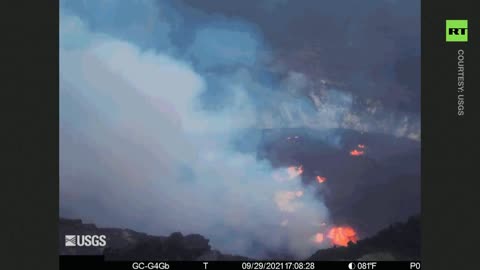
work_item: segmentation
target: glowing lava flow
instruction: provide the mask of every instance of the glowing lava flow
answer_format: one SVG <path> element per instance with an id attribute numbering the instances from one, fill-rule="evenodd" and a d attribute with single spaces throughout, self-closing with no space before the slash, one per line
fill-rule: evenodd
<path id="1" fill-rule="evenodd" d="M 292 179 L 302 174 L 303 172 L 303 166 L 301 165 L 297 167 L 296 166 L 292 166 L 288 167 L 288 174 L 290 179 Z"/>
<path id="2" fill-rule="evenodd" d="M 355 156 L 360 156 L 364 154 L 364 151 L 360 151 L 356 149 L 352 150 L 350 153 L 350 155 Z"/>
<path id="3" fill-rule="evenodd" d="M 328 179 L 326 177 L 318 176 L 316 176 L 316 180 L 320 183 L 322 183 L 326 181 Z"/>
<path id="4" fill-rule="evenodd" d="M 355 156 L 359 156 L 364 155 L 364 149 L 367 147 L 363 144 L 359 144 L 357 145 L 358 149 L 353 149 L 355 150 L 350 151 L 350 155 Z M 358 150 L 359 149 L 361 150 Z"/>
<path id="5" fill-rule="evenodd" d="M 333 227 L 329 232 L 327 236 L 327 237 L 331 239 L 331 240 L 334 245 L 343 246 L 348 246 L 348 243 L 351 242 L 356 243 L 358 239 L 356 233 L 353 228 L 346 226 L 344 227 Z"/>

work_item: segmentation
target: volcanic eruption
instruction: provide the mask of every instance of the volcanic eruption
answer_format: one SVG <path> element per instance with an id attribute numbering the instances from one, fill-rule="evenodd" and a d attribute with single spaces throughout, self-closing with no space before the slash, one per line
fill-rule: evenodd
<path id="1" fill-rule="evenodd" d="M 288 167 L 288 174 L 290 179 L 292 179 L 298 176 L 302 175 L 303 171 L 303 166 L 301 165 L 299 166 L 292 166 Z"/>
<path id="2" fill-rule="evenodd" d="M 334 227 L 330 229 L 327 236 L 331 241 L 334 245 L 343 246 L 348 246 L 348 243 L 351 242 L 356 243 L 358 239 L 357 234 L 354 229 L 348 226 L 340 226 L 338 227 Z"/>
<path id="3" fill-rule="evenodd" d="M 318 183 L 323 183 L 328 179 L 326 177 L 320 176 L 316 176 L 316 179 Z"/>

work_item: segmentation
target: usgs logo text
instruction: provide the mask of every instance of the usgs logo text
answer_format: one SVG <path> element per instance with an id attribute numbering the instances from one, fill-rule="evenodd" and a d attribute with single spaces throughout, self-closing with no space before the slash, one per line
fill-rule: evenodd
<path id="1" fill-rule="evenodd" d="M 65 246 L 68 247 L 105 247 L 106 245 L 106 236 L 104 235 L 65 235 Z"/>

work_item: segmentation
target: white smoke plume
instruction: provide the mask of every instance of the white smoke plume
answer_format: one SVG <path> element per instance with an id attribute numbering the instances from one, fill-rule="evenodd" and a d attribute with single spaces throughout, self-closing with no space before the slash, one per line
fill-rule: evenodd
<path id="1" fill-rule="evenodd" d="M 256 124 L 256 113 L 242 84 L 231 83 L 235 94 L 225 109 L 209 112 L 198 107 L 198 98 L 207 88 L 205 80 L 190 64 L 151 50 L 144 51 L 132 43 L 103 34 L 91 32 L 79 17 L 62 16 L 60 63 L 61 92 L 60 109 L 60 189 L 61 213 L 66 216 L 78 217 L 106 226 L 126 227 L 154 234 L 169 234 L 176 231 L 184 233 L 200 233 L 211 239 L 213 246 L 225 252 L 260 257 L 264 249 L 283 250 L 305 257 L 317 246 L 308 240 L 317 232 L 318 224 L 328 219 L 326 207 L 299 181 L 278 182 L 271 176 L 276 172 L 266 160 L 257 160 L 253 154 L 238 154 L 228 141 L 237 129 L 250 127 Z M 302 196 L 278 201 L 278 197 L 285 192 L 302 190 Z M 254 243 L 261 245 L 262 249 L 251 248 Z M 289 220 L 288 226 L 280 226 L 285 219 Z"/>

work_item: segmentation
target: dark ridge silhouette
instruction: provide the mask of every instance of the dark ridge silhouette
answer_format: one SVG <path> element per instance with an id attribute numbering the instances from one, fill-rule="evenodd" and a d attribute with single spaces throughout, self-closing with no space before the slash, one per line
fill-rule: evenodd
<path id="1" fill-rule="evenodd" d="M 196 260 L 213 261 L 217 260 L 224 261 L 235 260 L 239 261 L 254 260 L 247 257 L 223 254 L 219 251 L 211 249 L 209 240 L 198 234 L 183 235 L 178 231 L 167 237 L 149 235 L 127 229 L 109 228 L 98 228 L 92 224 L 85 224 L 80 220 L 72 220 L 60 218 L 60 255 L 105 255 L 106 260 L 123 260 L 127 261 L 136 260 Z M 355 244 L 350 242 L 348 247 L 336 247 L 319 250 L 305 260 L 326 261 L 353 260 L 420 260 L 420 247 L 421 233 L 419 216 L 412 216 L 406 222 L 393 224 L 373 236 L 359 241 Z M 70 234 L 103 234 L 107 236 L 107 248 L 89 247 L 64 247 L 64 235 Z M 291 256 L 280 257 L 276 253 L 275 260 L 293 260 Z"/>
<path id="2" fill-rule="evenodd" d="M 198 234 L 183 235 L 179 232 L 176 232 L 167 237 L 163 236 L 154 236 L 134 231 L 129 229 L 109 228 L 99 228 L 92 224 L 86 224 L 78 219 L 68 219 L 60 218 L 59 229 L 59 239 L 60 255 L 105 255 L 105 260 L 206 260 L 210 261 L 219 260 L 252 260 L 249 258 L 222 253 L 216 250 L 210 249 L 209 240 Z M 107 247 L 65 247 L 65 235 L 106 235 L 107 239 Z"/>

